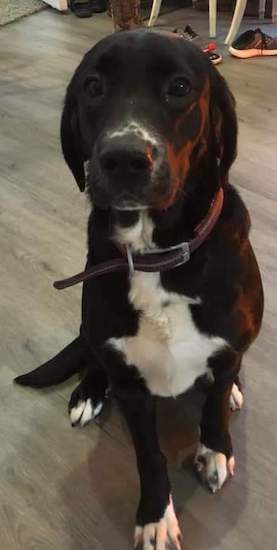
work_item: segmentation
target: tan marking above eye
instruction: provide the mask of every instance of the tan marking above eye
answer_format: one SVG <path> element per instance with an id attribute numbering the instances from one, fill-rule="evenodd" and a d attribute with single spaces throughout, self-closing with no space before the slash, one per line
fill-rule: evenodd
<path id="1" fill-rule="evenodd" d="M 207 117 L 209 110 L 210 83 L 206 81 L 204 86 L 203 91 L 199 97 L 199 98 L 192 102 L 189 106 L 184 112 L 180 114 L 176 121 L 175 126 L 176 131 L 178 132 L 181 125 L 185 120 L 192 112 L 197 106 L 200 110 L 201 116 L 201 121 Z"/>
<path id="2" fill-rule="evenodd" d="M 199 107 L 201 114 L 201 122 L 198 134 L 196 136 L 194 140 L 187 140 L 177 151 L 172 143 L 167 143 L 166 145 L 168 161 L 172 175 L 171 188 L 169 196 L 165 199 L 154 201 L 157 208 L 167 209 L 174 203 L 176 198 L 181 191 L 190 167 L 192 152 L 199 143 L 204 132 L 208 120 L 209 110 L 209 102 L 210 88 L 208 80 L 205 85 L 202 93 L 197 101 L 191 104 L 189 108 L 190 113 L 196 105 Z M 186 111 L 182 116 L 186 117 L 189 111 Z"/>
<path id="3" fill-rule="evenodd" d="M 151 169 L 153 166 L 154 161 L 153 152 L 153 148 L 151 146 L 147 146 L 146 149 L 146 155 L 149 162 Z"/>
<path id="4" fill-rule="evenodd" d="M 176 132 L 178 132 L 180 128 L 180 127 L 187 117 L 187 116 L 191 114 L 191 113 L 197 105 L 198 104 L 195 100 L 188 108 L 188 109 L 183 112 L 177 119 L 175 124 L 175 128 Z"/>

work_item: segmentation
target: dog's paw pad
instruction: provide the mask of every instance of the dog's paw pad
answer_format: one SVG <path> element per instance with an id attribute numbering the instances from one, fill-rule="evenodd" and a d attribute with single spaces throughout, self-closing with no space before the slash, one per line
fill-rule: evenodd
<path id="1" fill-rule="evenodd" d="M 87 400 L 82 400 L 78 401 L 74 407 L 70 408 L 69 413 L 71 424 L 74 427 L 78 426 L 81 427 L 85 426 L 89 422 L 95 418 L 99 415 L 103 407 L 103 402 L 99 401 L 96 405 L 93 405 L 92 401 L 89 397 Z"/>
<path id="2" fill-rule="evenodd" d="M 241 410 L 242 407 L 244 402 L 244 398 L 242 393 L 237 384 L 234 383 L 232 387 L 232 391 L 230 397 L 230 407 L 232 411 Z"/>
<path id="3" fill-rule="evenodd" d="M 208 487 L 214 493 L 222 487 L 229 475 L 234 476 L 235 460 L 233 456 L 227 461 L 226 456 L 222 453 L 220 453 L 206 447 L 200 443 L 195 458 L 195 467 L 202 480 Z"/>
<path id="4" fill-rule="evenodd" d="M 146 524 L 144 527 L 137 526 L 135 530 L 134 543 L 134 549 L 140 548 L 143 550 L 167 550 L 170 548 L 173 550 L 181 550 L 181 534 L 177 518 L 175 514 L 172 498 L 170 496 L 170 501 L 167 507 L 164 515 L 159 522 Z"/>

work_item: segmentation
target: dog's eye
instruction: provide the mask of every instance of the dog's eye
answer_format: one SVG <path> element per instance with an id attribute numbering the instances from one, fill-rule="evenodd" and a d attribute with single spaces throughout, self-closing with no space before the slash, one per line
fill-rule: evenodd
<path id="1" fill-rule="evenodd" d="M 96 77 L 91 77 L 86 81 L 85 86 L 87 91 L 91 97 L 96 98 L 101 97 L 104 93 L 104 87 L 99 77 L 95 76 Z"/>
<path id="2" fill-rule="evenodd" d="M 167 95 L 179 98 L 186 96 L 190 91 L 191 90 L 191 86 L 189 80 L 185 77 L 181 76 L 179 77 L 175 77 L 169 84 L 167 92 Z"/>

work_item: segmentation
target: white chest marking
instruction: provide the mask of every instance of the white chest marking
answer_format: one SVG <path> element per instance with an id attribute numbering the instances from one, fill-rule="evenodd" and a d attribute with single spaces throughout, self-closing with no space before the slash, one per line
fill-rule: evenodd
<path id="1" fill-rule="evenodd" d="M 207 359 L 227 343 L 220 337 L 210 337 L 199 332 L 192 318 L 189 305 L 200 301 L 174 293 L 165 291 L 161 286 L 159 273 L 149 273 L 135 272 L 131 279 L 131 286 L 128 298 L 136 310 L 140 311 L 139 329 L 136 336 L 110 340 L 111 344 L 123 353 L 127 364 L 136 365 L 144 379 L 149 390 L 154 394 L 162 396 L 175 396 L 185 391 L 192 386 L 198 377 L 207 373 Z M 150 236 L 146 228 L 152 225 L 146 219 L 147 214 L 143 213 L 140 222 L 140 235 L 143 235 L 142 226 L 144 225 L 144 235 Z M 141 248 L 137 233 L 135 243 Z M 135 227 L 131 228 L 132 237 L 135 233 Z"/>
<path id="2" fill-rule="evenodd" d="M 152 220 L 150 219 L 147 211 L 142 211 L 139 216 L 139 219 L 137 223 L 130 227 L 117 227 L 115 233 L 115 240 L 122 245 L 129 245 L 133 252 L 138 252 L 142 253 L 146 248 L 149 249 L 154 247 L 152 237 L 154 226 Z"/>

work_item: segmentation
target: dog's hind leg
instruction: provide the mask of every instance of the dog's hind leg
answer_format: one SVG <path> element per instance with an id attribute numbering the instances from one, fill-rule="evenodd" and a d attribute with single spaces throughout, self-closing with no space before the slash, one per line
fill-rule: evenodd
<path id="1" fill-rule="evenodd" d="M 18 384 L 25 386 L 30 386 L 36 388 L 42 388 L 58 384 L 66 380 L 76 373 L 81 371 L 85 367 L 86 353 L 86 348 L 81 336 L 79 336 L 54 357 L 34 370 L 18 377 L 14 381 Z"/>
<path id="2" fill-rule="evenodd" d="M 109 384 L 105 370 L 101 366 L 96 364 L 94 358 L 93 365 L 89 367 L 82 381 L 72 393 L 68 408 L 70 419 L 72 426 L 76 426 L 83 427 L 91 420 L 97 417 L 100 413 L 103 407 L 105 399 L 107 398 Z"/>

